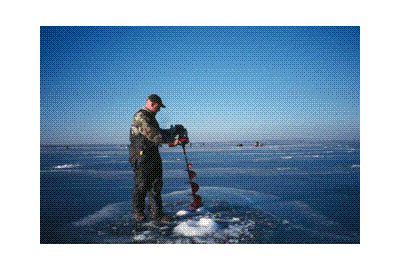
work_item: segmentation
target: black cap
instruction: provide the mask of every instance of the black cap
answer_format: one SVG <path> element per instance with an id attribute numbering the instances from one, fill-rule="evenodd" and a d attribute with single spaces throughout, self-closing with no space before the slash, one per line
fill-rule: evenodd
<path id="1" fill-rule="evenodd" d="M 149 96 L 148 99 L 149 100 L 160 105 L 160 106 L 164 108 L 166 107 L 162 102 L 161 98 L 157 95 L 155 94 L 153 94 Z"/>

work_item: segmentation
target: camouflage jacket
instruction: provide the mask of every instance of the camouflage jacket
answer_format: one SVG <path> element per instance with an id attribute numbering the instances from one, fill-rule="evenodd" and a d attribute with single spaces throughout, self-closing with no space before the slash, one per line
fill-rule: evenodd
<path id="1" fill-rule="evenodd" d="M 139 155 L 147 154 L 158 153 L 158 145 L 162 143 L 169 143 L 173 141 L 171 134 L 169 129 L 161 129 L 155 117 L 155 114 L 144 107 L 136 113 L 134 117 L 130 131 L 130 137 L 131 145 L 133 148 L 134 153 L 142 153 Z"/>

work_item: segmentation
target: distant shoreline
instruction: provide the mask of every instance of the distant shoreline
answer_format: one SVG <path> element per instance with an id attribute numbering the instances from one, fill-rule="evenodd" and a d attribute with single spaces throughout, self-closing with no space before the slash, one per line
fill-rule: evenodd
<path id="1" fill-rule="evenodd" d="M 261 142 L 265 145 L 278 144 L 282 144 L 305 143 L 321 143 L 325 142 L 339 143 L 343 142 L 360 143 L 360 139 L 340 139 L 342 140 L 336 139 L 283 139 L 279 140 L 237 140 L 232 141 L 214 142 L 192 142 L 193 145 L 202 145 L 229 144 L 245 143 L 246 144 L 253 144 L 257 141 Z M 129 141 L 121 144 L 115 143 L 108 143 L 86 144 L 40 144 L 40 148 L 57 148 L 76 147 L 95 147 L 114 146 L 118 146 L 120 145 L 125 146 L 129 144 Z"/>
<path id="2" fill-rule="evenodd" d="M 57 148 L 76 147 L 95 147 L 110 146 L 121 145 L 121 144 L 102 144 L 98 143 L 100 144 L 40 144 L 40 147 L 43 148 Z"/>

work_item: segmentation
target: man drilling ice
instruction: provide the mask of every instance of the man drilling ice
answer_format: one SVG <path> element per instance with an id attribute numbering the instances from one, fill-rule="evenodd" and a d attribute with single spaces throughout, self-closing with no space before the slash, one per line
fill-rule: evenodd
<path id="1" fill-rule="evenodd" d="M 161 223 L 166 223 L 170 222 L 172 218 L 164 214 L 162 210 L 162 203 L 161 192 L 163 184 L 162 179 L 162 160 L 158 149 L 160 144 L 165 143 L 169 143 L 171 147 L 181 144 L 180 139 L 174 139 L 176 136 L 185 132 L 185 128 L 181 125 L 177 125 L 173 126 L 169 129 L 160 129 L 159 125 L 155 117 L 161 108 L 166 108 L 158 95 L 153 94 L 148 97 L 145 106 L 136 113 L 130 130 L 130 134 L 129 161 L 133 167 L 135 182 L 132 205 L 135 217 L 138 222 L 143 222 L 147 219 L 144 212 L 145 208 L 145 199 L 148 192 L 149 200 L 151 220 Z"/>

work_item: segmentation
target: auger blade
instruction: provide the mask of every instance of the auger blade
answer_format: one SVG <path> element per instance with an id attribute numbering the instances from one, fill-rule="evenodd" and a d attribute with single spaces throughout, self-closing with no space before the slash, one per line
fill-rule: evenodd
<path id="1" fill-rule="evenodd" d="M 189 207 L 191 211 L 195 211 L 196 210 L 202 206 L 203 206 L 202 200 L 201 196 L 194 194 L 192 194 L 194 200 L 190 206 Z"/>
<path id="2" fill-rule="evenodd" d="M 193 182 L 189 182 L 191 186 L 192 192 L 192 194 L 195 194 L 199 189 L 199 185 L 198 184 Z"/>
<path id="3" fill-rule="evenodd" d="M 188 171 L 188 175 L 190 180 L 190 182 L 192 182 L 196 179 L 197 175 L 194 171 L 188 170 L 186 171 Z"/>

